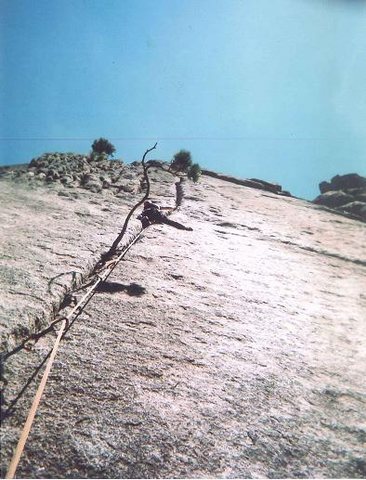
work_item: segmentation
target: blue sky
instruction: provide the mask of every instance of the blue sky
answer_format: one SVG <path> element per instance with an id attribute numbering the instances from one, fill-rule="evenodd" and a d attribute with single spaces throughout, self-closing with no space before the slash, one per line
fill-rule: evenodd
<path id="1" fill-rule="evenodd" d="M 117 148 L 116 156 L 127 162 L 139 160 L 144 150 L 158 141 L 158 148 L 152 157 L 168 160 L 181 148 L 190 150 L 195 162 L 206 168 L 247 178 L 255 177 L 277 182 L 297 196 L 312 199 L 318 194 L 318 183 L 337 174 L 355 172 L 366 175 L 366 4 L 361 0 L 25 0 L 0 0 L 0 82 L 0 164 L 25 163 L 44 152 L 53 151 L 89 152 L 92 141 L 101 136 L 108 137 Z"/>

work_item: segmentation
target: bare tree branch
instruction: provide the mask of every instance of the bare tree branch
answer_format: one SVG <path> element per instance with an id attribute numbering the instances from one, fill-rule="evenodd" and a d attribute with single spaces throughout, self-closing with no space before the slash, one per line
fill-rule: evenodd
<path id="1" fill-rule="evenodd" d="M 150 194 L 150 181 L 148 176 L 148 172 L 149 166 L 146 166 L 145 161 L 146 155 L 153 150 L 156 149 L 157 141 L 154 146 L 146 150 L 142 158 L 141 163 L 143 167 L 143 174 L 146 181 L 147 186 L 147 190 L 143 198 L 137 203 L 134 206 L 130 211 L 127 216 L 121 231 L 113 243 L 110 249 L 105 256 L 107 257 L 114 254 L 127 229 L 129 221 L 136 209 L 144 203 L 148 198 Z"/>

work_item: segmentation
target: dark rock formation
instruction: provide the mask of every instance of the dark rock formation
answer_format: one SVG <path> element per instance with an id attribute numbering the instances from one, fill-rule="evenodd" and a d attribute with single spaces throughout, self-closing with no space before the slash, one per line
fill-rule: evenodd
<path id="1" fill-rule="evenodd" d="M 319 188 L 321 193 L 322 194 L 332 190 L 331 184 L 328 182 L 324 181 L 319 184 Z"/>
<path id="2" fill-rule="evenodd" d="M 341 190 L 345 191 L 349 189 L 358 188 L 366 188 L 366 178 L 354 173 L 352 174 L 348 174 L 340 176 L 341 175 L 337 175 L 331 179 L 330 185 L 332 190 Z"/>
<path id="3" fill-rule="evenodd" d="M 331 208 L 336 208 L 346 204 L 353 200 L 353 196 L 346 193 L 342 191 L 336 191 L 330 190 L 317 197 L 313 202 L 317 204 L 325 205 Z"/>
<path id="4" fill-rule="evenodd" d="M 341 209 L 346 212 L 348 212 L 356 216 L 358 216 L 365 221 L 366 221 L 366 202 L 364 201 L 352 201 L 342 206 L 341 205 Z"/>
<path id="5" fill-rule="evenodd" d="M 273 193 L 278 193 L 282 191 L 282 189 L 281 185 L 277 184 L 274 184 L 269 182 L 254 178 L 250 179 L 250 180 L 261 184 L 269 191 L 270 191 Z"/>
<path id="6" fill-rule="evenodd" d="M 203 169 L 202 174 L 215 178 L 239 185 L 266 191 L 277 194 L 292 197 L 291 193 L 288 191 L 282 191 L 282 187 L 278 184 L 274 184 L 266 181 L 254 178 L 250 179 L 243 179 L 239 178 L 229 175 L 223 174 L 208 170 Z"/>
<path id="7" fill-rule="evenodd" d="M 320 182 L 319 187 L 321 194 L 314 201 L 315 204 L 322 205 L 335 209 L 341 212 L 348 213 L 362 220 L 366 221 L 366 178 L 354 173 L 353 174 L 341 175 L 343 176 L 338 175 L 332 178 L 330 182 Z"/>

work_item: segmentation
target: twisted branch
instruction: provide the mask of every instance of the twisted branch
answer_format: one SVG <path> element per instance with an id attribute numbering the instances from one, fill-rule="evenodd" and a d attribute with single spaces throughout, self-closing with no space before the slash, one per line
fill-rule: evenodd
<path id="1" fill-rule="evenodd" d="M 150 192 L 150 181 L 148 176 L 148 172 L 149 166 L 146 166 L 145 161 L 146 155 L 157 147 L 157 141 L 154 146 L 146 150 L 142 158 L 141 163 L 143 167 L 143 174 L 146 181 L 147 187 L 146 193 L 142 199 L 137 203 L 135 205 L 130 211 L 125 220 L 124 224 L 120 233 L 116 238 L 106 256 L 106 258 L 115 253 L 119 244 L 126 232 L 128 225 L 129 221 L 136 209 L 144 203 L 148 199 Z"/>

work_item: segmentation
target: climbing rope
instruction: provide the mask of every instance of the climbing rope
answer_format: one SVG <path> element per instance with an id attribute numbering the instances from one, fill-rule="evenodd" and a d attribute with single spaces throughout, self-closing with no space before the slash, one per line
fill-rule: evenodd
<path id="1" fill-rule="evenodd" d="M 15 451 L 5 478 L 8 479 L 13 479 L 18 465 L 34 419 L 41 397 L 45 388 L 48 377 L 64 331 L 67 324 L 66 320 L 63 321 L 58 334 L 41 381 L 28 414 L 27 419 L 24 426 Z"/>
<path id="2" fill-rule="evenodd" d="M 134 243 L 138 241 L 142 233 L 142 229 L 124 248 L 119 256 L 108 265 L 109 268 L 104 271 L 104 275 L 95 275 L 93 281 L 88 283 L 84 288 L 90 287 L 89 289 L 66 317 L 62 316 L 51 323 L 50 326 L 38 333 L 32 335 L 25 340 L 22 344 L 3 356 L 4 360 L 8 358 L 12 355 L 19 352 L 23 348 L 30 350 L 27 346 L 30 340 L 38 341 L 41 337 L 54 330 L 54 326 L 61 321 L 65 320 L 68 322 L 62 337 L 64 337 L 71 328 L 79 316 L 84 310 L 96 292 L 99 284 L 106 280 Z M 15 398 L 11 402 L 6 411 L 2 413 L 2 421 L 13 413 L 16 405 L 32 382 L 36 377 L 38 373 L 49 357 L 52 351 L 51 349 L 50 351 L 39 365 Z"/>
<path id="3" fill-rule="evenodd" d="M 32 425 L 38 407 L 47 382 L 48 377 L 61 340 L 63 336 L 71 325 L 70 322 L 75 313 L 80 314 L 85 308 L 94 294 L 99 284 L 107 279 L 118 264 L 126 254 L 133 244 L 135 244 L 141 236 L 142 229 L 115 260 L 111 263 L 103 274 L 99 276 L 95 282 L 84 295 L 67 316 L 63 318 L 61 326 L 50 355 L 42 379 L 34 397 L 34 399 L 21 434 L 15 451 L 10 464 L 6 477 L 8 479 L 13 479 Z"/>
<path id="4" fill-rule="evenodd" d="M 11 352 L 3 356 L 2 361 L 8 358 L 12 355 L 27 347 L 27 344 L 32 340 L 36 342 L 43 336 L 54 330 L 55 325 L 62 322 L 54 344 L 51 350 L 42 362 L 20 393 L 12 403 L 5 414 L 4 418 L 12 412 L 16 403 L 36 376 L 44 364 L 48 360 L 46 367 L 36 393 L 10 464 L 6 477 L 8 479 L 13 479 L 30 431 L 56 355 L 61 341 L 64 336 L 74 323 L 78 317 L 84 310 L 96 292 L 98 285 L 107 280 L 113 271 L 130 249 L 140 238 L 143 232 L 147 227 L 143 228 L 129 240 L 129 241 L 122 249 L 116 258 L 110 258 L 117 254 L 117 248 L 119 244 L 126 232 L 129 221 L 133 213 L 150 195 L 150 183 L 148 175 L 148 171 L 153 165 L 146 165 L 144 161 L 147 153 L 156 148 L 156 144 L 151 149 L 147 149 L 142 159 L 143 172 L 147 185 L 147 190 L 144 196 L 130 211 L 126 218 L 121 232 L 112 245 L 111 249 L 102 257 L 103 265 L 98 264 L 99 268 L 94 270 L 94 279 L 88 285 L 88 290 L 67 315 L 56 319 L 45 329 L 37 333 L 30 336 Z M 182 203 L 183 193 L 182 178 L 181 181 L 176 183 L 176 199 L 175 206 L 169 214 L 173 213 Z M 105 268 L 101 272 L 101 266 Z"/>
<path id="5" fill-rule="evenodd" d="M 29 336 L 19 345 L 9 352 L 3 353 L 1 356 L 1 360 L 2 366 L 8 358 L 24 349 L 30 351 L 37 341 L 47 334 L 55 331 L 55 326 L 65 318 L 61 316 L 61 317 L 55 319 L 49 326 L 42 330 Z M 14 408 L 29 386 L 37 376 L 40 370 L 49 357 L 52 351 L 50 351 L 33 373 L 26 383 L 21 389 L 17 395 L 10 403 L 6 410 L 1 412 L 1 419 L 4 420 L 14 412 Z M 71 296 L 72 294 L 93 286 L 100 275 L 101 268 L 99 262 L 93 271 L 99 273 L 93 273 L 92 278 L 89 282 L 77 288 L 74 288 L 73 292 L 68 292 L 67 296 Z M 181 204 L 184 195 L 182 181 L 175 183 L 176 192 L 175 207 L 166 215 L 171 215 Z M 131 237 L 129 241 L 125 246 L 123 251 L 126 253 L 128 248 L 138 241 L 142 233 L 141 229 L 137 234 Z M 82 312 L 79 308 L 74 314 L 75 315 L 72 322 L 68 325 L 64 334 L 65 335 Z M 107 263 L 102 265 L 104 268 L 111 263 L 115 263 L 115 260 L 110 260 Z M 97 284 L 94 290 L 94 294 L 98 285 Z M 86 306 L 86 302 L 83 307 L 83 310 Z M 92 296 L 91 294 L 89 301 L 91 300 Z"/>

